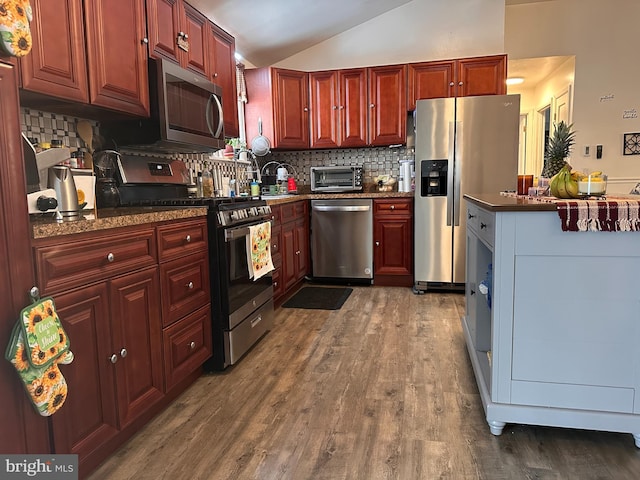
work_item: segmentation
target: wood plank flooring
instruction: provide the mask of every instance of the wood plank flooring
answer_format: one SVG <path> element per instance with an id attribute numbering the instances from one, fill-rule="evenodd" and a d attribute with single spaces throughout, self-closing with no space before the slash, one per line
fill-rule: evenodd
<path id="1" fill-rule="evenodd" d="M 408 288 L 356 287 L 340 311 L 277 309 L 274 329 L 239 363 L 225 372 L 205 375 L 94 472 L 90 479 L 234 479 L 350 480 L 407 479 L 640 479 L 640 454 L 631 435 L 507 424 L 501 437 L 491 435 L 487 426 L 459 321 L 464 311 L 464 296 L 453 293 L 433 293 L 417 296 Z"/>

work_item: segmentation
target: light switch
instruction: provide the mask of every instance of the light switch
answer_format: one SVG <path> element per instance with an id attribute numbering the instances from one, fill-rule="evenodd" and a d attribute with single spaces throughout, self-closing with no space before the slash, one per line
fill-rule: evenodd
<path id="1" fill-rule="evenodd" d="M 596 158 L 601 160 L 603 151 L 603 146 L 601 145 L 597 145 L 596 148 Z"/>
<path id="2" fill-rule="evenodd" d="M 587 157 L 590 156 L 590 147 L 589 145 L 585 145 L 583 148 L 583 156 Z"/>

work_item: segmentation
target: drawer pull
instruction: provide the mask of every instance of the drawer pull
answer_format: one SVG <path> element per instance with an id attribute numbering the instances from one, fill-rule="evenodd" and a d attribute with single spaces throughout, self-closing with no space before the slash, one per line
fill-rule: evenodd
<path id="1" fill-rule="evenodd" d="M 380 246 L 380 242 L 378 241 L 375 242 L 376 247 Z"/>
<path id="2" fill-rule="evenodd" d="M 186 286 L 190 290 L 194 288 L 194 284 L 191 280 Z"/>
<path id="3" fill-rule="evenodd" d="M 124 348 L 122 348 L 120 352 L 120 356 L 123 358 L 125 358 L 126 357 L 128 353 L 126 349 Z"/>
<path id="4" fill-rule="evenodd" d="M 468 213 L 468 219 L 471 219 L 476 217 L 477 216 L 470 213 Z"/>
<path id="5" fill-rule="evenodd" d="M 273 249 L 276 250 L 277 250 L 277 244 L 273 244 Z"/>
<path id="6" fill-rule="evenodd" d="M 471 289 L 470 292 L 470 296 L 473 296 L 475 294 L 475 290 Z"/>
<path id="7" fill-rule="evenodd" d="M 114 364 L 118 361 L 118 357 L 114 352 L 109 358 L 110 362 L 113 364 Z"/>
<path id="8" fill-rule="evenodd" d="M 487 225 L 486 224 L 481 222 L 480 227 L 482 229 L 488 228 L 487 227 Z"/>
<path id="9" fill-rule="evenodd" d="M 190 243 L 191 241 L 191 236 L 189 235 L 187 235 L 185 239 L 187 243 Z"/>
<path id="10" fill-rule="evenodd" d="M 108 252 L 107 259 L 109 263 L 110 263 L 114 262 L 115 258 L 114 254 L 110 252 L 109 254 Z"/>
<path id="11" fill-rule="evenodd" d="M 196 344 L 193 340 L 189 345 L 190 349 L 193 350 L 196 348 Z"/>
<path id="12" fill-rule="evenodd" d="M 390 205 L 390 210 L 395 210 L 395 205 Z"/>

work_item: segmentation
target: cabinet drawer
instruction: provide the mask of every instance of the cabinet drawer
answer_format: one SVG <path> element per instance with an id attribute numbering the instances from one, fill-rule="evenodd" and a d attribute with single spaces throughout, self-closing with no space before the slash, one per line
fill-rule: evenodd
<path id="1" fill-rule="evenodd" d="M 271 234 L 271 252 L 272 256 L 280 253 L 281 247 L 281 226 L 277 225 L 272 227 Z"/>
<path id="2" fill-rule="evenodd" d="M 160 261 L 162 261 L 200 251 L 206 250 L 208 245 L 207 238 L 207 226 L 206 221 L 201 220 L 192 222 L 182 222 L 171 225 L 171 224 L 158 227 L 158 253 Z"/>
<path id="3" fill-rule="evenodd" d="M 395 215 L 412 215 L 412 200 L 408 199 L 374 199 L 374 214 Z"/>
<path id="4" fill-rule="evenodd" d="M 480 209 L 475 205 L 467 203 L 466 222 L 467 227 L 474 231 L 477 234 L 479 234 L 479 224 L 478 217 Z"/>
<path id="5" fill-rule="evenodd" d="M 284 204 L 280 206 L 281 210 L 281 219 L 282 223 L 286 223 L 294 220 L 301 217 L 305 217 L 307 213 L 307 201 L 297 201 L 290 203 Z"/>
<path id="6" fill-rule="evenodd" d="M 282 216 L 281 207 L 278 205 L 274 205 L 276 206 L 271 206 L 272 217 L 274 226 L 275 225 L 280 225 L 282 222 Z"/>
<path id="7" fill-rule="evenodd" d="M 494 245 L 495 226 L 495 213 L 489 212 L 483 210 L 479 210 L 478 215 L 478 235 L 487 245 L 492 246 Z"/>
<path id="8" fill-rule="evenodd" d="M 157 254 L 155 234 L 154 229 L 129 230 L 125 233 L 104 235 L 99 238 L 84 240 L 79 244 L 68 243 L 37 247 L 35 249 L 35 256 L 38 285 L 42 293 L 48 294 L 101 280 L 157 263 Z"/>
<path id="9" fill-rule="evenodd" d="M 165 391 L 167 391 L 201 366 L 212 354 L 211 308 L 207 305 L 163 330 L 163 343 L 165 378 Z"/>
<path id="10" fill-rule="evenodd" d="M 284 284 L 281 277 L 281 269 L 279 265 L 271 272 L 273 285 L 273 295 L 274 299 L 281 297 L 285 292 L 284 288 Z M 281 261 L 279 263 L 281 266 Z"/>
<path id="11" fill-rule="evenodd" d="M 161 274 L 162 310 L 163 325 L 167 326 L 188 314 L 210 302 L 210 285 L 207 252 L 201 252 L 186 258 L 180 258 L 161 264 L 160 269 Z"/>

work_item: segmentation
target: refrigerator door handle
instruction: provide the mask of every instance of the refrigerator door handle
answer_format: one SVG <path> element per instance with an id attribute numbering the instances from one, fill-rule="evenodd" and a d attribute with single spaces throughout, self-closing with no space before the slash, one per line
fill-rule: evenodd
<path id="1" fill-rule="evenodd" d="M 446 215 L 447 221 L 446 226 L 452 226 L 454 203 L 454 191 L 453 186 L 454 176 L 454 172 L 455 138 L 456 140 L 455 131 L 455 122 L 449 122 L 449 141 L 448 158 L 447 181 L 447 210 Z"/>
<path id="2" fill-rule="evenodd" d="M 461 121 L 456 122 L 456 127 L 454 149 L 454 170 L 453 175 L 454 179 L 453 192 L 453 218 L 454 226 L 460 226 L 461 189 L 461 166 L 463 154 L 460 138 L 462 138 L 463 132 L 463 122 Z"/>

